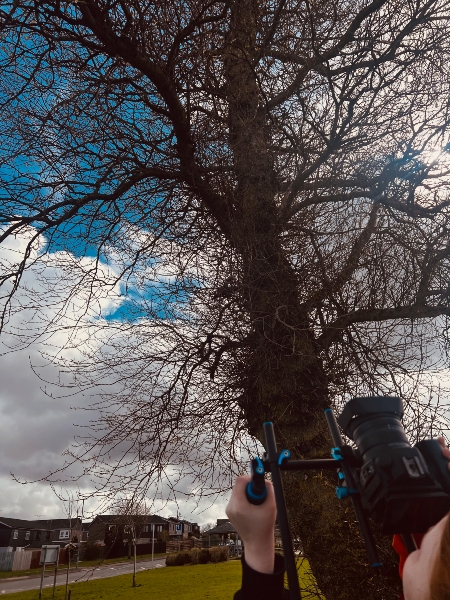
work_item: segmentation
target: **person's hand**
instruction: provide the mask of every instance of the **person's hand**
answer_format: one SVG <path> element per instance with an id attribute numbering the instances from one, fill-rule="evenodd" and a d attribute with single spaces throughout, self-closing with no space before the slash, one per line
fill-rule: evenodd
<path id="1" fill-rule="evenodd" d="M 250 476 L 242 476 L 237 478 L 226 511 L 227 516 L 242 539 L 244 544 L 246 562 L 253 569 L 262 573 L 273 573 L 274 565 L 274 532 L 276 516 L 276 506 L 272 482 L 266 481 L 267 495 L 263 504 L 257 506 L 248 502 L 245 491 L 248 483 L 252 480 Z"/>
<path id="2" fill-rule="evenodd" d="M 442 448 L 443 455 L 450 461 L 450 449 L 447 446 L 443 437 L 439 437 L 437 440 L 441 446 Z M 450 462 L 449 461 L 448 467 L 450 471 Z"/>

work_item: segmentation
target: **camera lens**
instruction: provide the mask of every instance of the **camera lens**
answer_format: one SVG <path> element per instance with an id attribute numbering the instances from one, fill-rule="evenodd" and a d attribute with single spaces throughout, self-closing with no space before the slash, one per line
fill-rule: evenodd
<path id="1" fill-rule="evenodd" d="M 396 397 L 358 397 L 348 402 L 338 420 L 346 435 L 354 441 L 362 458 L 362 465 L 358 473 L 357 481 L 363 504 L 375 521 L 382 523 L 383 533 L 408 533 L 425 531 L 450 509 L 450 498 L 443 490 L 439 482 L 430 474 L 427 463 L 418 448 L 411 448 L 402 425 L 403 408 L 401 399 Z"/>

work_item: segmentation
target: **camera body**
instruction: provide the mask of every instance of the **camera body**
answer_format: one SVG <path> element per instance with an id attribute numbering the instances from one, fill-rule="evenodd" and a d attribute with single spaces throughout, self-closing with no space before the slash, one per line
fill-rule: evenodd
<path id="1" fill-rule="evenodd" d="M 355 483 L 363 505 L 371 518 L 381 524 L 382 532 L 386 534 L 418 533 L 426 531 L 450 511 L 450 474 L 447 461 L 437 440 L 423 440 L 411 448 L 402 425 L 403 407 L 401 399 L 396 397 L 360 397 L 349 400 L 338 419 L 339 424 L 347 436 L 355 442 L 357 449 L 349 461 L 353 466 Z"/>

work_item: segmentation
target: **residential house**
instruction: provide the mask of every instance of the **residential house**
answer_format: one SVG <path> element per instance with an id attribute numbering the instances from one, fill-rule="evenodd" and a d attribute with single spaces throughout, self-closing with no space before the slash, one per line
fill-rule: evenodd
<path id="1" fill-rule="evenodd" d="M 172 517 L 166 518 L 156 515 L 148 515 L 136 517 L 136 527 L 138 539 L 137 544 L 151 543 L 153 527 L 156 541 L 163 541 L 168 539 L 175 540 L 186 539 L 192 535 L 200 537 L 200 532 L 198 524 Z M 89 541 L 95 541 L 101 545 L 106 545 L 118 537 L 126 538 L 127 520 L 131 517 L 125 517 L 118 515 L 97 515 L 89 526 Z"/>
<path id="2" fill-rule="evenodd" d="M 139 543 L 148 543 L 152 541 L 152 532 L 154 532 L 155 540 L 159 540 L 164 541 L 168 537 L 169 531 L 169 524 L 168 520 L 161 516 L 155 515 L 148 516 L 144 525 L 141 532 L 140 537 Z"/>
<path id="3" fill-rule="evenodd" d="M 87 542 L 89 538 L 89 528 L 91 524 L 91 522 L 86 522 L 82 524 L 82 542 Z"/>
<path id="4" fill-rule="evenodd" d="M 183 519 L 179 519 L 174 517 L 168 517 L 169 525 L 169 535 L 171 540 L 177 540 L 186 539 L 193 535 L 200 538 L 200 529 L 197 523 L 192 523 Z"/>
<path id="5" fill-rule="evenodd" d="M 188 537 L 194 536 L 196 537 L 200 537 L 200 528 L 198 524 L 184 520 L 182 520 L 183 526 L 183 533 L 186 533 L 187 538 Z"/>
<path id="6" fill-rule="evenodd" d="M 59 544 L 64 547 L 69 541 L 77 541 L 81 540 L 82 534 L 82 523 L 80 518 L 66 519 L 38 520 L 27 520 L 4 517 L 0 517 L 0 547 L 7 548 L 14 550 L 18 548 L 40 548 L 46 544 Z"/>
<path id="7" fill-rule="evenodd" d="M 94 541 L 101 545 L 106 545 L 114 540 L 118 536 L 124 538 L 127 534 L 127 521 L 132 518 L 119 515 L 97 515 L 89 526 L 88 537 L 89 541 Z M 137 544 L 149 543 L 152 538 L 152 526 L 154 526 L 155 540 L 163 540 L 168 536 L 169 528 L 168 520 L 162 517 L 155 515 L 135 516 L 137 539 Z"/>

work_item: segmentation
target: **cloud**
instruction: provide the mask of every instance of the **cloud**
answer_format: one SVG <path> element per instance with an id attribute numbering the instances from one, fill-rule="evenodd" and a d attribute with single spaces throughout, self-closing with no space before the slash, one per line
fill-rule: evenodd
<path id="1" fill-rule="evenodd" d="M 117 271 L 114 265 L 101 264 L 96 273 L 95 285 L 85 289 L 76 284 L 86 274 L 98 267 L 93 258 L 78 258 L 68 252 L 59 251 L 40 257 L 43 246 L 35 244 L 30 260 L 30 267 L 23 276 L 21 289 L 13 299 L 9 319 L 0 339 L 0 445 L 2 459 L 0 463 L 0 515 L 28 519 L 36 518 L 37 514 L 48 517 L 64 516 L 64 507 L 47 482 L 37 481 L 62 468 L 67 458 L 64 453 L 80 430 L 96 417 L 96 412 L 73 409 L 89 408 L 101 399 L 102 386 L 109 384 L 108 380 L 100 381 L 99 386 L 83 391 L 77 390 L 70 372 L 55 368 L 53 359 L 80 360 L 92 350 L 92 345 L 101 345 L 108 337 L 111 326 L 120 335 L 120 323 L 110 324 L 99 316 L 114 313 L 125 302 L 116 279 Z M 198 499 L 186 496 L 192 489 L 192 479 L 185 478 L 178 483 L 177 492 L 170 497 L 168 484 L 161 485 L 153 507 L 164 516 L 180 514 L 185 518 L 201 523 L 224 517 L 226 497 Z M 4 271 L 19 260 L 34 230 L 30 229 L 27 235 L 11 239 L 8 247 L 2 247 L 0 251 L 0 266 Z M 72 494 L 78 488 L 85 493 L 92 489 L 92 483 L 87 475 L 76 482 L 67 482 L 60 484 Z M 95 513 L 99 506 L 95 499 L 86 503 L 86 514 Z M 93 309 L 85 311 L 88 293 L 92 302 Z M 22 482 L 31 481 L 36 482 L 23 485 L 12 480 L 11 473 Z M 91 336 L 93 325 L 100 325 L 95 338 Z M 73 475 L 78 471 L 73 466 L 66 474 Z M 64 382 L 71 387 L 61 389 L 60 382 Z M 66 294 L 71 298 L 69 304 L 64 301 Z M 41 327 L 47 323 L 47 332 Z"/>
<path id="2" fill-rule="evenodd" d="M 30 257 L 31 266 L 24 276 L 21 289 L 14 298 L 7 326 L 0 339 L 0 484 L 0 515 L 28 519 L 35 518 L 37 514 L 50 518 L 64 516 L 64 506 L 52 491 L 50 485 L 39 480 L 63 467 L 67 457 L 64 453 L 72 443 L 75 435 L 86 432 L 85 427 L 99 416 L 93 406 L 102 400 L 102 392 L 114 384 L 110 370 L 104 376 L 94 363 L 87 364 L 92 378 L 97 378 L 97 384 L 80 390 L 75 386 L 71 369 L 55 367 L 55 360 L 70 366 L 70 361 L 88 361 L 96 349 L 109 344 L 105 351 L 114 359 L 118 357 L 117 380 L 126 375 L 136 378 L 136 387 L 144 397 L 151 397 L 153 384 L 150 380 L 152 365 L 149 357 L 158 355 L 159 326 L 156 319 L 151 325 L 154 336 L 148 341 L 149 323 L 142 318 L 131 328 L 118 321 L 108 321 L 105 317 L 117 312 L 126 300 L 117 281 L 117 275 L 123 267 L 125 258 L 97 265 L 92 257 L 79 258 L 69 252 L 55 251 L 39 259 L 43 246 L 36 245 Z M 179 446 L 174 448 L 173 455 L 180 464 L 166 467 L 167 479 L 149 490 L 149 496 L 153 501 L 153 510 L 165 517 L 180 514 L 185 518 L 202 524 L 224 517 L 228 494 L 221 494 L 219 489 L 227 484 L 223 479 L 213 480 L 216 475 L 206 473 L 206 480 L 217 493 L 200 499 L 194 492 L 197 484 L 191 472 L 177 481 L 177 467 L 181 468 L 183 459 L 188 467 L 201 469 L 203 452 L 207 452 L 207 440 L 220 425 L 214 422 L 215 415 L 211 413 L 210 421 L 198 435 L 193 431 L 186 433 L 189 424 L 183 424 Z M 158 276 L 156 263 L 142 265 L 141 273 L 143 289 L 153 279 L 160 282 L 173 276 L 170 266 L 170 249 L 168 247 Z M 6 269 L 23 254 L 27 241 L 25 236 L 12 239 L 9 247 L 0 249 L 0 266 Z M 93 483 L 90 473 L 75 482 L 67 481 L 60 483 L 69 493 L 93 491 Z M 205 381 L 199 384 L 197 396 L 191 394 L 190 403 L 198 402 L 197 411 L 207 407 L 213 383 Z M 424 421 L 424 435 L 446 427 L 448 414 L 445 406 L 438 422 Z M 448 386 L 448 371 L 429 374 L 429 387 Z M 437 357 L 437 342 L 424 337 L 424 356 Z M 101 509 L 100 500 L 92 499 L 85 503 L 85 515 L 89 516 Z M 176 335 L 193 336 L 188 319 L 177 326 Z M 109 450 L 110 461 L 119 458 L 123 444 Z M 75 465 L 64 473 L 69 476 L 79 474 L 79 466 Z M 10 473 L 22 481 L 37 481 L 23 486 L 13 480 Z M 224 419 L 222 445 L 226 447 L 226 419 Z M 404 339 L 407 356 L 409 340 L 403 332 Z M 170 375 L 163 369 L 160 373 L 161 380 Z M 151 408 L 142 403 L 138 410 L 146 411 Z M 437 401 L 430 397 L 431 413 Z M 120 365 L 121 359 L 130 359 L 127 366 Z M 241 454 L 244 461 L 248 457 L 244 446 Z M 91 309 L 85 309 L 88 297 L 91 301 Z M 410 366 L 414 372 L 415 360 L 412 356 Z M 64 479 L 64 475 L 56 473 L 54 479 Z M 226 465 L 226 450 L 221 465 Z M 42 322 L 47 324 L 46 333 L 42 328 Z M 411 382 L 405 379 L 405 389 Z M 427 378 L 421 378 L 425 387 Z M 424 413 L 420 404 L 422 422 Z M 147 428 L 152 424 L 148 417 Z M 214 442 L 220 439 L 215 433 Z M 85 287 L 78 283 L 85 280 Z M 426 390 L 421 394 L 426 399 Z"/>

